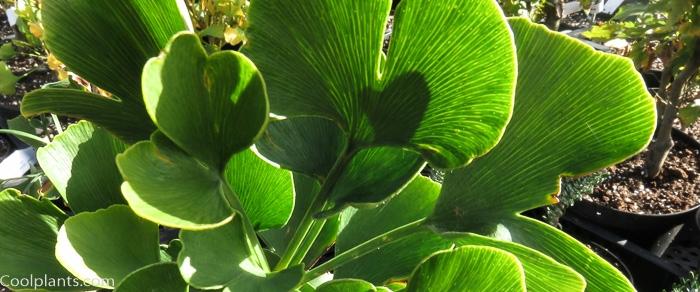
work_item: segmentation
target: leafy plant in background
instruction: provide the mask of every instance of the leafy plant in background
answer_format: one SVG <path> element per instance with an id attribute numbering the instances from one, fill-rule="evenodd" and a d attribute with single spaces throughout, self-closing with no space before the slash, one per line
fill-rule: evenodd
<path id="1" fill-rule="evenodd" d="M 564 4 L 565 1 L 561 0 L 499 0 L 497 1 L 502 8 L 506 16 L 518 16 L 530 18 L 532 21 L 545 24 L 550 30 L 558 31 L 562 17 Z M 578 2 L 585 13 L 588 14 L 595 1 L 593 0 L 583 0 Z"/>
<path id="2" fill-rule="evenodd" d="M 68 79 L 68 72 L 63 64 L 56 59 L 52 54 L 48 53 L 42 41 L 43 33 L 43 29 L 41 13 L 41 1 L 37 0 L 0 0 L 0 7 L 4 10 L 12 8 L 17 17 L 15 26 L 17 33 L 12 41 L 4 44 L 0 48 L 0 60 L 7 60 L 19 54 L 45 60 L 47 67 L 57 73 L 58 80 L 64 80 Z M 15 47 L 22 49 L 17 51 Z"/>
<path id="3" fill-rule="evenodd" d="M 16 51 L 12 43 L 6 43 L 0 46 L 0 60 L 5 61 L 12 58 L 16 55 Z"/>
<path id="4" fill-rule="evenodd" d="M 38 52 L 43 51 L 41 40 L 42 32 L 40 12 L 40 1 L 36 0 L 0 0 L 0 6 L 3 10 L 3 11 L 13 7 L 18 17 L 17 19 L 16 27 L 19 34 L 16 38 L 15 43 L 27 47 L 32 48 Z"/>
<path id="5" fill-rule="evenodd" d="M 498 0 L 497 2 L 501 7 L 503 11 L 506 16 L 522 16 L 524 10 L 529 11 L 528 7 L 531 5 L 531 1 L 511 0 Z"/>
<path id="6" fill-rule="evenodd" d="M 653 70 L 655 60 L 660 60 L 662 70 L 659 89 L 656 95 L 659 117 L 653 143 L 649 147 L 649 153 L 646 163 L 648 177 L 656 177 L 661 171 L 664 162 L 673 144 L 671 134 L 674 122 L 679 116 L 682 123 L 687 126 L 695 122 L 700 114 L 700 109 L 691 101 L 697 97 L 700 80 L 697 73 L 700 66 L 700 0 L 679 0 L 669 1 L 653 0 L 648 3 L 631 3 L 623 6 L 610 22 L 597 25 L 583 35 L 592 39 L 605 41 L 616 38 L 627 39 L 631 44 L 631 49 L 627 53 L 641 71 Z"/>
<path id="7" fill-rule="evenodd" d="M 0 94 L 8 95 L 13 94 L 16 92 L 15 86 L 18 81 L 22 79 L 23 76 L 16 76 L 10 69 L 5 62 L 0 62 Z"/>
<path id="8" fill-rule="evenodd" d="M 596 187 L 609 177 L 609 174 L 605 171 L 601 171 L 587 176 L 572 178 L 566 178 L 562 179 L 562 187 L 559 195 L 558 196 L 559 202 L 555 204 L 546 207 L 543 217 L 544 221 L 553 226 L 560 226 L 559 221 L 564 214 L 567 208 L 571 207 L 585 196 L 593 193 Z"/>
<path id="9" fill-rule="evenodd" d="M 700 290 L 700 279 L 697 272 L 691 272 L 688 276 L 683 278 L 678 282 L 673 284 L 670 290 L 665 290 L 663 291 L 676 292 L 695 292 Z"/>
<path id="10" fill-rule="evenodd" d="M 598 53 L 577 41 L 520 18 L 506 19 L 495 2 L 476 0 L 404 0 L 396 10 L 393 34 L 387 55 L 381 51 L 391 4 L 390 0 L 360 1 L 316 0 L 297 3 L 282 0 L 252 1 L 248 10 L 247 40 L 240 53 L 226 50 L 209 54 L 189 26 L 183 3 L 164 0 L 44 0 L 45 41 L 54 54 L 81 77 L 112 93 L 107 97 L 77 89 L 42 89 L 25 96 L 21 111 L 27 116 L 50 112 L 82 119 L 36 153 L 40 164 L 70 208 L 70 217 L 47 200 L 37 200 L 7 189 L 0 196 L 0 218 L 13 223 L 0 226 L 0 272 L 16 277 L 44 275 L 82 279 L 110 278 L 115 281 L 90 282 L 93 286 L 121 291 L 187 291 L 189 287 L 230 291 L 424 291 L 428 290 L 547 291 L 630 291 L 634 289 L 621 273 L 575 239 L 546 224 L 519 215 L 522 211 L 556 202 L 560 177 L 588 173 L 620 161 L 646 147 L 654 127 L 654 105 L 634 67 L 623 58 Z M 434 167 L 449 170 L 442 185 L 417 175 L 427 162 Z M 181 229 L 177 240 L 158 246 L 159 226 Z M 335 242 L 334 256 L 325 262 L 317 260 Z M 329 271 L 334 280 L 322 281 Z"/>
<path id="11" fill-rule="evenodd" d="M 233 46 L 240 44 L 244 39 L 244 29 L 246 25 L 245 13 L 247 4 L 245 0 L 185 0 L 191 20 L 195 29 L 201 37 L 205 38 L 209 49 L 219 50 L 226 44 Z"/>

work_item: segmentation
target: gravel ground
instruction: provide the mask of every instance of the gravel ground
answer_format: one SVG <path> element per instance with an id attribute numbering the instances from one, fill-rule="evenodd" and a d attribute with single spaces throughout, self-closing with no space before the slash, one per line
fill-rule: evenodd
<path id="1" fill-rule="evenodd" d="M 647 178 L 644 173 L 644 159 L 646 155 L 646 151 L 622 163 L 607 169 L 611 174 L 610 178 L 597 187 L 594 193 L 586 199 L 606 206 L 625 211 L 644 214 L 666 214 L 686 210 L 700 203 L 700 150 L 691 147 L 683 142 L 675 141 L 675 145 L 668 157 L 661 174 L 657 178 L 651 179 Z M 684 131 L 695 137 L 700 137 L 700 123 L 696 123 Z"/>

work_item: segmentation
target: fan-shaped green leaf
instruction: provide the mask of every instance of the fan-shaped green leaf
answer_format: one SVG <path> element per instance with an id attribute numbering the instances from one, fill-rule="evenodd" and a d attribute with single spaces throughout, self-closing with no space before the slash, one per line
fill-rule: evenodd
<path id="1" fill-rule="evenodd" d="M 145 66 L 143 75 L 144 99 L 149 114 L 160 130 L 182 149 L 211 167 L 222 171 L 232 154 L 247 149 L 261 133 L 267 120 L 268 110 L 267 96 L 262 78 L 253 64 L 244 56 L 234 51 L 221 51 L 208 56 L 196 35 L 189 33 L 182 33 L 175 36 L 168 44 L 163 55 L 152 59 Z"/>
<path id="2" fill-rule="evenodd" d="M 559 176 L 584 174 L 619 162 L 641 150 L 648 144 L 655 127 L 655 108 L 653 100 L 646 90 L 642 79 L 628 59 L 595 51 L 584 44 L 562 34 L 551 32 L 543 26 L 534 24 L 525 19 L 515 18 L 511 22 L 518 48 L 519 76 L 513 117 L 501 142 L 487 155 L 475 161 L 467 167 L 453 172 L 446 177 L 438 204 L 430 220 L 439 229 L 454 231 L 473 231 L 491 233 L 501 218 L 509 218 L 522 211 L 556 202 L 555 196 L 559 189 Z"/>
<path id="3" fill-rule="evenodd" d="M 640 77 L 628 59 L 596 52 L 582 43 L 558 33 L 551 32 L 543 26 L 534 24 L 525 19 L 515 18 L 510 21 L 518 47 L 519 77 L 513 118 L 500 144 L 487 155 L 475 161 L 467 167 L 453 172 L 446 177 L 438 203 L 429 221 L 434 227 L 449 231 L 468 231 L 491 234 L 504 222 L 516 222 L 516 214 L 525 210 L 555 202 L 559 187 L 559 176 L 584 174 L 623 160 L 644 148 L 649 141 L 655 125 L 655 106 Z M 589 287 L 595 289 L 624 291 L 633 289 L 627 280 L 610 265 L 573 240 L 563 239 L 560 233 L 541 231 L 542 235 L 525 225 L 514 225 L 509 233 L 527 232 L 529 240 L 523 242 L 571 266 L 585 277 Z M 557 243 L 547 243 L 545 248 L 538 247 L 541 241 L 551 240 Z M 595 265 L 595 273 L 588 264 Z"/>
<path id="4" fill-rule="evenodd" d="M 322 215 L 334 214 L 349 205 L 356 207 L 373 207 L 401 189 L 415 177 L 425 164 L 423 160 L 419 154 L 399 148 L 389 147 L 375 147 L 362 150 L 354 156 L 338 180 L 329 197 L 334 205 L 333 209 L 327 211 Z"/>
<path id="5" fill-rule="evenodd" d="M 189 291 L 187 283 L 182 279 L 178 267 L 175 263 L 157 263 L 142 268 L 131 273 L 120 283 L 119 283 L 114 291 L 119 292 L 139 292 L 143 291 L 158 292 L 185 292 Z"/>
<path id="6" fill-rule="evenodd" d="M 261 139 L 257 141 L 256 148 L 263 156 L 285 168 L 323 180 L 327 175 L 347 144 L 347 139 L 337 124 L 328 119 L 316 117 L 298 117 L 270 122 Z"/>
<path id="7" fill-rule="evenodd" d="M 120 190 L 122 178 L 117 168 L 115 160 L 116 155 L 124 151 L 126 147 L 122 142 L 104 130 L 86 121 L 81 121 L 76 124 L 70 126 L 47 146 L 40 148 L 37 152 L 37 159 L 48 177 L 64 199 L 70 205 L 72 212 L 94 211 L 116 204 L 126 204 Z"/>
<path id="8" fill-rule="evenodd" d="M 574 271 L 539 252 L 518 244 L 492 239 L 474 234 L 458 233 L 442 236 L 426 229 L 389 244 L 342 266 L 336 270 L 336 277 L 362 278 L 376 284 L 381 284 L 392 279 L 402 279 L 408 277 L 415 266 L 432 253 L 455 246 L 473 245 L 478 246 L 488 246 L 504 250 L 517 256 L 525 271 L 528 291 L 582 291 L 586 285 L 584 279 Z M 367 210 L 359 210 L 341 233 L 336 244 L 336 252 L 341 253 L 374 237 L 401 226 L 423 218 L 431 213 L 439 192 L 439 185 L 426 178 L 418 176 L 403 191 L 379 208 Z"/>
<path id="9" fill-rule="evenodd" d="M 295 195 L 294 191 L 292 173 L 274 166 L 261 159 L 256 153 L 249 149 L 232 156 L 225 169 L 224 176 L 230 187 L 240 200 L 247 216 L 256 230 L 264 230 L 274 228 L 279 228 L 286 224 L 292 214 L 294 207 Z"/>
<path id="10" fill-rule="evenodd" d="M 569 235 L 547 224 L 521 216 L 503 222 L 513 241 L 530 247 L 550 256 L 560 262 L 567 265 L 583 275 L 587 283 L 587 291 L 635 291 L 635 289 L 626 277 L 618 270 L 587 247 Z"/>
<path id="11" fill-rule="evenodd" d="M 213 289 L 224 288 L 224 291 L 287 291 L 297 285 L 303 274 L 303 267 L 298 266 L 275 273 L 267 273 L 261 268 L 256 259 L 250 252 L 249 243 L 246 239 L 240 217 L 236 216 L 231 222 L 218 228 L 201 231 L 182 231 L 180 235 L 183 244 L 183 248 L 178 258 L 178 263 L 181 273 L 187 282 L 194 287 L 205 289 Z"/>
<path id="12" fill-rule="evenodd" d="M 94 84 L 118 96 L 128 103 L 134 104 L 133 110 L 142 103 L 140 78 L 143 67 L 149 58 L 157 56 L 174 33 L 189 29 L 179 9 L 179 1 L 163 0 L 124 0 L 120 1 L 104 0 L 49 0 L 42 3 L 42 18 L 44 29 L 44 39 L 51 52 L 74 72 Z"/>
<path id="13" fill-rule="evenodd" d="M 158 226 L 139 217 L 130 210 L 128 206 L 116 205 L 106 209 L 99 210 L 95 212 L 84 212 L 67 219 L 59 232 L 56 247 L 56 257 L 62 265 L 78 278 L 101 288 L 112 288 L 130 274 L 138 269 L 159 261 L 158 232 Z M 101 278 L 105 281 L 95 281 Z"/>
<path id="14" fill-rule="evenodd" d="M 21 106 L 22 115 L 26 117 L 34 116 L 44 113 L 53 113 L 64 116 L 68 116 L 78 119 L 86 119 L 102 127 L 127 142 L 133 142 L 146 139 L 155 128 L 150 119 L 146 116 L 145 109 L 135 110 L 119 100 L 75 89 L 64 89 L 48 88 L 33 91 L 24 96 Z"/>
<path id="15" fill-rule="evenodd" d="M 524 271 L 517 258 L 513 255 L 495 248 L 467 246 L 453 250 L 436 253 L 420 265 L 413 274 L 407 287 L 407 291 L 526 291 Z"/>
<path id="16" fill-rule="evenodd" d="M 417 176 L 397 195 L 377 208 L 364 210 L 358 210 L 340 234 L 336 244 L 336 252 L 341 253 L 374 237 L 404 225 L 424 218 L 432 212 L 440 190 L 440 185 L 423 176 Z M 382 222 L 382 224 L 376 224 L 376 222 Z"/>
<path id="17" fill-rule="evenodd" d="M 372 207 L 398 191 L 410 181 L 425 164 L 420 155 L 412 151 L 394 147 L 373 147 L 360 150 L 347 162 L 332 191 L 328 196 L 333 208 L 316 215 L 320 217 L 327 217 L 337 213 L 349 205 L 360 207 Z M 322 182 L 326 180 L 332 167 L 346 148 L 348 143 L 346 137 L 334 123 L 328 119 L 312 117 L 298 117 L 273 122 L 256 146 L 263 156 L 285 167 L 314 177 Z M 304 210 L 309 206 L 303 204 Z"/>
<path id="18" fill-rule="evenodd" d="M 495 2 L 472 0 L 449 0 L 445 1 L 409 0 L 402 2 L 396 12 L 394 34 L 384 66 L 382 48 L 385 27 L 391 3 L 387 0 L 358 1 L 314 0 L 301 5 L 287 1 L 271 0 L 250 3 L 248 41 L 243 50 L 258 65 L 265 76 L 270 94 L 272 113 L 288 116 L 321 116 L 334 120 L 352 137 L 351 146 L 392 145 L 411 148 L 422 153 L 427 160 L 438 167 L 454 167 L 466 164 L 471 158 L 484 154 L 496 143 L 510 115 L 515 76 L 515 57 L 511 37 L 501 12 Z"/>
<path id="19" fill-rule="evenodd" d="M 122 185 L 122 193 L 133 210 L 140 216 L 165 226 L 186 229 L 205 229 L 223 225 L 231 220 L 234 215 L 234 211 L 229 204 L 225 191 L 228 187 L 220 178 L 216 171 L 207 167 L 181 150 L 157 131 L 153 136 L 151 141 L 143 141 L 134 145 L 121 154 L 117 156 L 117 164 L 125 181 Z"/>
<path id="20" fill-rule="evenodd" d="M 32 282 L 27 286 L 12 286 L 10 279 L 37 278 L 66 279 L 71 275 L 56 259 L 54 251 L 59 227 L 67 217 L 64 213 L 57 208 L 49 200 L 38 200 L 26 195 L 22 195 L 14 189 L 7 189 L 0 192 L 0 222 L 0 249 L 4 252 L 0 252 L 0 275 L 6 276 L 2 283 L 12 289 L 23 289 L 44 288 L 72 290 L 80 290 L 80 288 L 64 286 L 60 287 L 52 287 L 44 286 L 34 287 Z"/>
<path id="21" fill-rule="evenodd" d="M 37 93 L 32 96 L 32 110 L 26 110 L 26 114 L 44 112 L 52 112 L 77 118 L 84 118 L 92 120 L 130 142 L 146 139 L 154 129 L 147 116 L 141 95 L 141 73 L 144 65 L 148 59 L 157 55 L 172 35 L 179 31 L 189 29 L 181 13 L 184 3 L 167 0 L 148 0 L 144 1 L 130 0 L 119 1 L 103 0 L 49 0 L 42 3 L 42 19 L 44 30 L 44 39 L 50 51 L 72 71 L 94 84 L 116 95 L 116 99 L 107 102 L 107 97 L 102 101 L 90 98 L 80 98 L 74 95 L 72 100 L 54 101 L 55 92 Z M 127 122 L 120 125 L 118 121 Z M 93 101 L 98 105 L 90 105 Z"/>
<path id="22" fill-rule="evenodd" d="M 356 279 L 338 279 L 340 280 L 335 280 L 324 283 L 317 287 L 315 291 L 320 292 L 374 292 L 378 289 L 372 284 L 368 282 L 362 280 Z"/>

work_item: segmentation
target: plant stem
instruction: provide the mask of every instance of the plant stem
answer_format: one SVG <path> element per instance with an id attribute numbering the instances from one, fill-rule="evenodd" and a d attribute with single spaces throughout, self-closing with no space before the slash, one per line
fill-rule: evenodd
<path id="1" fill-rule="evenodd" d="M 44 145 L 48 144 L 48 142 L 40 137 L 24 132 L 15 130 L 7 129 L 0 129 L 0 134 L 7 134 L 36 141 L 43 144 Z"/>
<path id="2" fill-rule="evenodd" d="M 56 129 L 59 134 L 64 132 L 63 131 L 62 126 L 59 120 L 58 116 L 52 113 L 51 116 L 54 123 L 54 125 Z"/>
<path id="3" fill-rule="evenodd" d="M 335 269 L 349 262 L 367 254 L 397 240 L 420 231 L 426 219 L 422 219 L 399 227 L 375 237 L 340 254 L 306 273 L 300 283 L 305 283 L 318 277 L 325 273 Z"/>
<path id="4" fill-rule="evenodd" d="M 238 198 L 222 177 L 221 187 L 231 207 L 239 213 L 235 215 L 240 217 L 243 223 L 243 227 L 249 249 L 253 254 L 257 260 L 257 264 L 265 271 L 269 273 L 270 269 L 264 251 L 258 239 L 257 234 L 248 217 L 245 215 L 243 207 Z"/>
<path id="5" fill-rule="evenodd" d="M 696 39 L 694 52 L 685 64 L 683 69 L 673 81 L 670 86 L 667 103 L 664 108 L 660 122 L 658 123 L 654 140 L 649 147 L 649 155 L 646 164 L 647 176 L 651 178 L 658 176 L 669 153 L 674 144 L 672 137 L 673 124 L 677 116 L 678 108 L 682 101 L 681 97 L 682 91 L 688 81 L 697 73 L 700 66 L 700 50 L 696 49 L 700 47 L 700 39 Z M 666 88 L 662 88 L 659 90 L 666 90 Z"/>
<path id="6" fill-rule="evenodd" d="M 314 220 L 308 233 L 307 234 L 306 238 L 302 243 L 298 249 L 295 255 L 290 262 L 290 266 L 293 266 L 302 263 L 313 245 L 323 229 L 327 221 L 326 219 L 318 219 Z"/>
<path id="7" fill-rule="evenodd" d="M 323 210 L 327 205 L 327 199 L 344 170 L 354 155 L 354 151 L 349 151 L 346 149 L 336 161 L 334 165 L 331 169 L 319 192 L 314 197 L 311 204 L 300 221 L 299 225 L 280 260 L 274 270 L 279 271 L 288 267 L 292 263 L 293 259 L 298 258 L 297 254 L 305 241 L 315 241 L 318 231 L 310 240 L 307 236 L 312 228 L 314 221 L 313 215 Z M 308 249 L 302 253 L 304 257 Z"/>

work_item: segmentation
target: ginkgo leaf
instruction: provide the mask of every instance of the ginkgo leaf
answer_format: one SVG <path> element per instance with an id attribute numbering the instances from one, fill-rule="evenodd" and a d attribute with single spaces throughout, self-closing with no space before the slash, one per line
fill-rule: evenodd
<path id="1" fill-rule="evenodd" d="M 274 228 L 279 228 L 286 224 L 292 215 L 296 196 L 294 190 L 292 172 L 281 169 L 263 160 L 254 151 L 250 149 L 234 155 L 229 161 L 223 175 L 230 188 L 240 200 L 246 215 L 255 229 L 259 231 Z"/>
<path id="2" fill-rule="evenodd" d="M 251 254 L 240 217 L 236 217 L 231 222 L 218 228 L 201 231 L 182 231 L 180 235 L 183 244 L 183 248 L 178 257 L 177 261 L 181 273 L 187 282 L 194 287 L 205 289 L 220 289 L 224 287 L 224 291 L 288 291 L 299 283 L 303 274 L 303 267 L 297 266 L 274 273 L 270 273 L 261 268 L 253 254 Z"/>
<path id="3" fill-rule="evenodd" d="M 116 155 L 124 151 L 127 147 L 121 141 L 106 131 L 86 121 L 81 121 L 76 124 L 71 125 L 62 133 L 56 136 L 51 143 L 37 151 L 37 159 L 45 173 L 66 202 L 70 205 L 72 212 L 94 211 L 114 205 L 126 203 L 120 191 L 122 180 L 115 161 Z"/>
<path id="4" fill-rule="evenodd" d="M 534 248 L 570 266 L 585 277 L 589 287 L 613 291 L 629 291 L 634 289 L 626 279 L 610 265 L 583 246 L 557 232 L 534 232 L 530 225 L 514 224 L 510 228 L 506 222 L 520 222 L 517 216 L 522 211 L 556 202 L 561 176 L 582 175 L 622 161 L 645 148 L 650 140 L 655 127 L 655 104 L 630 60 L 617 56 L 597 52 L 579 41 L 522 18 L 510 20 L 518 49 L 519 73 L 513 117 L 500 143 L 488 154 L 464 168 L 453 171 L 446 176 L 438 202 L 428 222 L 433 228 L 448 232 L 463 231 L 492 236 L 504 224 L 511 234 L 525 233 L 527 240 L 517 241 Z"/>
<path id="5" fill-rule="evenodd" d="M 655 104 L 630 60 L 618 56 L 597 52 L 583 43 L 562 34 L 549 31 L 546 27 L 532 23 L 528 19 L 516 18 L 510 21 L 518 47 L 519 75 L 514 114 L 502 140 L 491 152 L 464 168 L 456 170 L 446 176 L 436 209 L 429 219 L 434 226 L 445 230 L 490 233 L 502 218 L 512 218 L 517 213 L 556 202 L 561 175 L 582 175 L 622 161 L 640 151 L 649 143 L 655 127 Z"/>
<path id="6" fill-rule="evenodd" d="M 455 249 L 436 253 L 426 260 L 415 270 L 408 283 L 407 290 L 411 292 L 422 291 L 520 291 L 526 292 L 524 271 L 516 256 L 496 248 L 467 246 Z"/>
<path id="7" fill-rule="evenodd" d="M 185 153 L 157 131 L 151 141 L 142 141 L 132 146 L 116 158 L 119 169 L 124 179 L 121 189 L 126 200 L 134 211 L 140 216 L 155 222 L 169 227 L 187 229 L 205 229 L 220 226 L 227 223 L 233 218 L 235 211 L 229 204 L 226 198 L 227 194 L 224 188 L 225 182 L 220 179 L 219 174 Z"/>
<path id="8" fill-rule="evenodd" d="M 145 66 L 143 74 L 143 89 L 146 106 L 149 114 L 161 132 L 187 153 L 215 169 L 222 170 L 232 154 L 247 149 L 262 132 L 267 121 L 268 109 L 267 96 L 262 78 L 253 63 L 241 54 L 231 51 L 218 52 L 208 56 L 197 36 L 190 33 L 181 33 L 173 37 L 160 57 L 151 59 Z"/>
<path id="9" fill-rule="evenodd" d="M 56 257 L 63 266 L 79 279 L 101 288 L 113 289 L 115 285 L 124 279 L 131 273 L 145 266 L 159 262 L 158 231 L 158 226 L 137 216 L 128 206 L 116 205 L 109 208 L 99 210 L 95 212 L 84 212 L 67 219 L 59 232 L 55 251 Z"/>
<path id="10" fill-rule="evenodd" d="M 90 287 L 68 287 L 69 283 L 64 283 L 57 286 L 49 287 L 47 282 L 37 286 L 32 283 L 12 283 L 9 279 L 37 278 L 72 279 L 71 275 L 57 260 L 54 253 L 58 231 L 67 216 L 48 200 L 38 200 L 32 197 L 20 194 L 17 190 L 11 189 L 0 191 L 0 219 L 3 223 L 0 227 L 0 249 L 4 252 L 0 253 L 0 272 L 3 276 L 3 284 L 17 290 L 26 289 L 38 289 L 85 290 Z"/>
<path id="11" fill-rule="evenodd" d="M 439 167 L 454 167 L 466 164 L 473 158 L 483 154 L 496 144 L 510 115 L 515 82 L 515 55 L 511 36 L 502 13 L 494 1 L 450 0 L 443 1 L 403 0 L 396 11 L 394 31 L 386 60 L 382 52 L 385 26 L 391 5 L 389 0 L 354 1 L 314 0 L 301 4 L 278 0 L 251 2 L 248 18 L 247 43 L 242 50 L 259 66 L 266 79 L 273 113 L 289 117 L 304 116 L 322 116 L 336 122 L 351 138 L 349 143 L 353 147 L 388 145 L 410 148 L 423 154 L 426 160 Z"/>
<path id="12" fill-rule="evenodd" d="M 71 70 L 88 81 L 114 95 L 113 98 L 87 98 L 77 92 L 62 92 L 72 98 L 60 100 L 56 99 L 57 92 L 44 89 L 34 91 L 22 104 L 22 112 L 26 116 L 49 112 L 93 121 L 130 143 L 147 139 L 155 128 L 148 118 L 141 94 L 141 73 L 144 65 L 149 58 L 157 56 L 174 33 L 189 29 L 183 3 L 179 1 L 161 0 L 138 1 L 134 0 L 113 1 L 109 0 L 48 0 L 42 2 L 41 16 L 44 29 L 43 39 L 52 54 Z"/>

